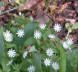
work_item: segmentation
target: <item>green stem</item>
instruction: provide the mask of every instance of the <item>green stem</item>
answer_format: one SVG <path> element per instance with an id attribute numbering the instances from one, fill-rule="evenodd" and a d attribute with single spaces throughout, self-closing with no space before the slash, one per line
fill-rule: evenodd
<path id="1" fill-rule="evenodd" d="M 59 50 L 60 48 L 60 68 L 59 72 L 66 72 L 66 55 L 64 50 L 63 47 L 60 46 Z"/>

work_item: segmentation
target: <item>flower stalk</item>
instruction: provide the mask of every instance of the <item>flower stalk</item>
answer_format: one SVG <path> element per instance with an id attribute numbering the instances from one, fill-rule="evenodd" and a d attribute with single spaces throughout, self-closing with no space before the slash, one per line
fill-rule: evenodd
<path id="1" fill-rule="evenodd" d="M 59 72 L 66 72 L 66 54 L 63 47 L 61 45 L 59 49 L 60 51 L 60 68 Z"/>

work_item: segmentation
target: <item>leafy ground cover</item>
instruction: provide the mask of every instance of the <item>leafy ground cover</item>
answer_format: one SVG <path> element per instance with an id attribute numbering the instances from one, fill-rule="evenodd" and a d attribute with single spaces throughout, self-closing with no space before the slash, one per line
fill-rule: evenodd
<path id="1" fill-rule="evenodd" d="M 0 72 L 78 72 L 78 0 L 0 0 Z"/>

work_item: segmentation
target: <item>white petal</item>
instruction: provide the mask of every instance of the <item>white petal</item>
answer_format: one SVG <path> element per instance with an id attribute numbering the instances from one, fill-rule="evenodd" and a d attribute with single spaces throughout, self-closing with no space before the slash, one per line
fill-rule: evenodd
<path id="1" fill-rule="evenodd" d="M 40 39 L 42 34 L 41 33 L 40 31 L 36 30 L 34 33 L 34 38 L 36 39 Z"/>
<path id="2" fill-rule="evenodd" d="M 54 29 L 56 32 L 60 32 L 62 28 L 60 24 L 56 24 L 54 25 Z"/>
<path id="3" fill-rule="evenodd" d="M 44 61 L 45 66 L 50 66 L 51 62 L 52 61 L 48 58 L 47 57 Z"/>
<path id="4" fill-rule="evenodd" d="M 55 61 L 52 65 L 52 66 L 54 70 L 58 70 L 59 68 L 59 64 L 56 62 Z"/>

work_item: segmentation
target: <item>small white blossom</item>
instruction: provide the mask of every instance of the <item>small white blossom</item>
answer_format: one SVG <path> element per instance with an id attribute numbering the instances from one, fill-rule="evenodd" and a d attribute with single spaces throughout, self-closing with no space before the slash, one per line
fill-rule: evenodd
<path id="1" fill-rule="evenodd" d="M 46 26 L 46 24 L 40 24 L 40 28 L 44 30 Z"/>
<path id="2" fill-rule="evenodd" d="M 27 68 L 28 72 L 35 72 L 35 67 L 32 65 L 31 65 Z"/>
<path id="3" fill-rule="evenodd" d="M 55 61 L 52 65 L 53 69 L 55 70 L 59 70 L 59 64 L 56 62 Z"/>
<path id="4" fill-rule="evenodd" d="M 47 57 L 44 61 L 45 66 L 50 66 L 51 62 L 52 61 L 48 58 Z"/>
<path id="5" fill-rule="evenodd" d="M 54 30 L 57 32 L 60 32 L 62 28 L 63 27 L 59 24 L 55 24 L 54 26 Z"/>
<path id="6" fill-rule="evenodd" d="M 20 17 L 22 14 L 20 11 L 19 13 Z"/>
<path id="7" fill-rule="evenodd" d="M 28 53 L 26 50 L 23 54 L 23 58 L 25 59 L 27 57 Z"/>
<path id="8" fill-rule="evenodd" d="M 67 38 L 67 43 L 68 45 L 72 45 L 73 43 L 73 41 L 70 37 L 68 40 Z"/>
<path id="9" fill-rule="evenodd" d="M 4 39 L 8 42 L 14 41 L 13 40 L 12 33 L 9 32 L 11 31 L 6 30 L 6 32 L 3 32 Z"/>
<path id="10" fill-rule="evenodd" d="M 24 30 L 23 29 L 19 29 L 16 34 L 19 36 L 17 37 L 21 37 L 20 38 L 24 36 Z"/>
<path id="11" fill-rule="evenodd" d="M 49 48 L 46 50 L 46 54 L 49 56 L 52 56 L 54 52 L 51 48 Z"/>
<path id="12" fill-rule="evenodd" d="M 13 60 L 11 60 L 6 64 L 7 66 L 12 64 Z"/>
<path id="13" fill-rule="evenodd" d="M 8 56 L 12 58 L 16 56 L 16 51 L 12 49 L 9 49 L 8 54 Z"/>
<path id="14" fill-rule="evenodd" d="M 34 33 L 34 38 L 36 39 L 40 39 L 42 34 L 41 33 L 40 31 L 36 30 Z"/>
<path id="15" fill-rule="evenodd" d="M 63 42 L 63 47 L 66 49 L 70 49 L 70 47 L 73 43 L 72 39 L 67 39 L 67 40 Z"/>
<path id="16" fill-rule="evenodd" d="M 68 49 L 70 47 L 65 40 L 63 43 L 63 47 L 66 49 Z"/>
<path id="17" fill-rule="evenodd" d="M 54 34 L 50 34 L 49 33 L 48 38 L 54 39 L 55 37 L 55 35 Z"/>

